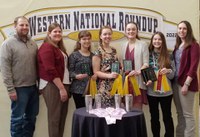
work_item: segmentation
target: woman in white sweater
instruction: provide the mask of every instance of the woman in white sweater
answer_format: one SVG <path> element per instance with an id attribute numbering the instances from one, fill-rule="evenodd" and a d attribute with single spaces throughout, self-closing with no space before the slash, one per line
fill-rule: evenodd
<path id="1" fill-rule="evenodd" d="M 148 67 L 149 63 L 149 55 L 148 46 L 145 42 L 141 41 L 138 35 L 138 28 L 136 23 L 132 22 L 131 22 L 126 25 L 125 32 L 127 38 L 127 42 L 122 47 L 122 54 L 123 52 L 122 58 L 127 60 L 131 60 L 132 62 L 132 71 L 126 73 L 129 77 L 134 76 L 136 77 L 140 89 L 141 95 L 136 96 L 134 90 L 133 92 L 133 88 L 130 83 L 129 86 L 129 93 L 133 94 L 133 107 L 135 108 L 142 109 L 142 105 L 145 104 L 147 104 L 146 91 L 146 87 L 144 83 L 143 82 L 141 75 L 141 69 Z"/>

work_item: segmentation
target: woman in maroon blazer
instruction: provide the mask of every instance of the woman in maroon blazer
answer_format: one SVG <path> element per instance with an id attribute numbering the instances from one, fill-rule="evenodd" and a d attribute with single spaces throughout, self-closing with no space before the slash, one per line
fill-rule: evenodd
<path id="1" fill-rule="evenodd" d="M 176 133 L 177 137 L 194 137 L 195 135 L 195 123 L 193 111 L 194 102 L 194 98 L 195 94 L 198 90 L 198 86 L 197 71 L 199 62 L 200 54 L 200 48 L 194 37 L 191 25 L 188 21 L 182 21 L 178 24 L 178 28 L 176 42 L 174 53 L 175 62 L 176 68 L 175 76 L 175 80 L 173 84 L 174 96 L 175 105 L 177 110 L 178 124 L 176 128 Z"/>
<path id="2" fill-rule="evenodd" d="M 48 115 L 48 123 L 49 137 L 63 137 L 63 135 L 65 123 L 68 107 L 68 91 L 70 82 L 69 79 L 69 74 L 67 66 L 68 62 L 68 57 L 66 51 L 64 47 L 62 36 L 62 30 L 59 24 L 55 23 L 51 23 L 48 29 L 47 35 L 44 41 L 38 52 L 39 75 L 40 77 L 40 85 L 39 87 L 42 92 L 47 107 Z"/>

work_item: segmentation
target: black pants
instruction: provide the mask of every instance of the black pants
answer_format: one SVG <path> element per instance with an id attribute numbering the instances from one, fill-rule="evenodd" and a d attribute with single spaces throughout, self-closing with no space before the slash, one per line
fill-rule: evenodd
<path id="1" fill-rule="evenodd" d="M 72 93 L 73 97 L 75 103 L 76 109 L 83 107 L 85 107 L 85 97 L 81 94 Z"/>
<path id="2" fill-rule="evenodd" d="M 160 102 L 163 118 L 163 120 L 165 128 L 165 133 L 164 137 L 174 137 L 174 126 L 171 111 L 171 109 L 172 95 L 165 97 L 155 97 L 147 95 L 148 100 L 149 104 L 149 108 L 151 116 L 151 127 L 153 135 L 153 137 L 160 137 L 160 129 L 159 112 L 159 104 Z"/>

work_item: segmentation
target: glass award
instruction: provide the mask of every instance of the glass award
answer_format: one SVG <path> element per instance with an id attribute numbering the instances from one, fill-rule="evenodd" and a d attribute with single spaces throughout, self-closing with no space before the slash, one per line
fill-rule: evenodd
<path id="1" fill-rule="evenodd" d="M 111 72 L 121 73 L 120 72 L 120 67 L 119 62 L 114 62 L 113 64 L 112 62 L 111 68 Z"/>
<path id="2" fill-rule="evenodd" d="M 158 80 L 157 79 L 154 69 L 151 67 L 147 67 L 149 68 L 142 69 L 141 72 L 143 79 L 145 83 L 150 80 L 153 82 Z"/>
<path id="3" fill-rule="evenodd" d="M 86 112 L 90 112 L 88 111 L 92 110 L 92 96 L 90 95 L 85 95 L 85 100 Z"/>
<path id="4" fill-rule="evenodd" d="M 124 72 L 128 72 L 132 71 L 132 61 L 130 60 L 123 60 Z"/>
<path id="5" fill-rule="evenodd" d="M 91 69 L 90 64 L 86 63 L 82 63 L 84 64 L 81 64 L 81 73 L 84 74 L 89 74 L 87 75 L 91 76 Z"/>
<path id="6" fill-rule="evenodd" d="M 115 94 L 114 98 L 115 102 L 115 107 L 116 109 L 120 108 L 121 102 L 121 98 L 120 94 Z"/>
<path id="7" fill-rule="evenodd" d="M 95 94 L 95 103 L 96 109 L 97 109 L 101 108 L 101 94 Z"/>
<path id="8" fill-rule="evenodd" d="M 126 94 L 125 97 L 125 108 L 127 112 L 131 111 L 133 106 L 133 95 L 131 94 Z"/>

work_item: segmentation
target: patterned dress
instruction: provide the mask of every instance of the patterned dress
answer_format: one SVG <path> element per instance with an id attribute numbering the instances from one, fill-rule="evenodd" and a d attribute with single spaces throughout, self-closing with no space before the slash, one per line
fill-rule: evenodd
<path id="1" fill-rule="evenodd" d="M 102 96 L 102 106 L 105 107 L 113 107 L 114 105 L 114 97 L 110 95 L 110 91 L 111 91 L 114 80 L 115 79 L 100 79 L 100 77 L 97 81 L 97 86 L 98 94 L 99 92 Z M 100 67 L 100 71 L 106 73 L 111 73 L 111 67 L 112 63 L 116 62 L 118 61 L 117 56 L 116 49 L 112 48 L 112 52 L 111 53 L 107 53 L 103 48 L 99 46 L 97 50 L 95 51 L 95 55 L 100 57 L 101 58 Z"/>
<path id="2" fill-rule="evenodd" d="M 91 69 L 90 71 L 92 72 L 92 59 L 93 53 L 90 54 L 90 56 L 84 56 L 78 51 L 76 51 L 72 53 L 69 57 L 69 74 L 72 81 L 70 88 L 70 92 L 73 93 L 79 94 L 83 94 L 85 90 L 87 83 L 89 79 L 89 77 L 87 77 L 81 80 L 75 79 L 76 75 L 81 74 L 82 74 L 82 64 L 86 64 L 85 63 L 89 65 Z"/>

